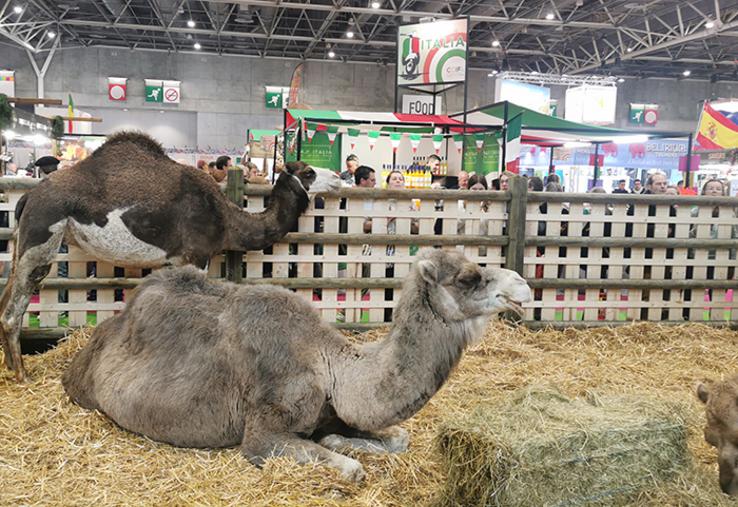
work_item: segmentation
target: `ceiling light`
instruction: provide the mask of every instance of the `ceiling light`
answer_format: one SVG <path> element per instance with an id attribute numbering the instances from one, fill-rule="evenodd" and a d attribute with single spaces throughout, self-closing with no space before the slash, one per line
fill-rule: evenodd
<path id="1" fill-rule="evenodd" d="M 714 22 L 710 20 L 705 23 L 705 28 L 710 29 L 714 27 L 715 25 L 715 23 Z"/>
<path id="2" fill-rule="evenodd" d="M 128 111 L 128 108 L 123 108 L 123 111 L 126 112 Z"/>
<path id="3" fill-rule="evenodd" d="M 628 54 L 629 53 L 633 51 L 633 48 L 632 47 L 628 47 L 627 50 Z"/>
<path id="4" fill-rule="evenodd" d="M 498 47 L 500 46 L 500 42 L 498 40 L 494 40 L 492 43 L 493 48 L 494 47 Z"/>
<path id="5" fill-rule="evenodd" d="M 682 74 L 683 76 L 687 77 L 691 75 L 691 71 L 689 70 L 684 70 Z"/>
<path id="6" fill-rule="evenodd" d="M 381 7 L 381 3 L 378 1 L 374 1 L 371 3 L 371 7 L 374 9 L 378 9 Z"/>
<path id="7" fill-rule="evenodd" d="M 329 58 L 334 58 L 336 55 L 334 51 L 332 50 L 331 49 L 328 53 Z"/>
<path id="8" fill-rule="evenodd" d="M 164 110 L 161 110 L 159 111 L 161 115 L 162 114 L 164 113 Z"/>
<path id="9" fill-rule="evenodd" d="M 536 72 L 535 70 L 530 73 L 533 75 L 537 75 L 539 74 L 537 70 Z"/>
<path id="10" fill-rule="evenodd" d="M 555 16 L 554 15 L 554 14 L 549 12 L 549 13 L 546 14 L 545 18 L 548 20 L 553 20 Z"/>
<path id="11" fill-rule="evenodd" d="M 193 47 L 195 48 L 193 49 L 200 50 L 201 48 L 201 44 L 199 42 L 195 42 L 197 43 L 194 43 Z"/>
<path id="12" fill-rule="evenodd" d="M 190 28 L 194 28 L 196 25 L 196 23 L 192 20 L 191 19 L 187 21 L 187 26 Z"/>
<path id="13" fill-rule="evenodd" d="M 20 6 L 14 6 L 13 11 L 15 12 L 13 13 L 20 14 L 23 10 L 24 9 Z"/>
<path id="14" fill-rule="evenodd" d="M 625 79 L 621 77 L 619 78 L 618 78 L 617 82 L 620 83 L 626 82 L 625 81 Z"/>
<path id="15" fill-rule="evenodd" d="M 52 31 L 47 32 L 47 38 L 53 39 L 56 35 L 56 33 Z"/>
<path id="16" fill-rule="evenodd" d="M 498 72 L 497 70 L 493 70 L 488 73 L 488 77 L 492 77 L 498 74 Z"/>
<path id="17" fill-rule="evenodd" d="M 354 36 L 354 32 L 352 30 L 348 30 L 346 33 L 346 37 L 349 38 L 353 38 Z"/>

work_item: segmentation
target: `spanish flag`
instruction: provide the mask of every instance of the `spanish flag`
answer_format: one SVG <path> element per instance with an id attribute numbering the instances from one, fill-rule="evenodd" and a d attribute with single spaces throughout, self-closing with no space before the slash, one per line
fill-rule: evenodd
<path id="1" fill-rule="evenodd" d="M 700 119 L 698 130 L 696 138 L 700 148 L 706 150 L 720 150 L 738 148 L 738 125 L 732 121 L 719 111 L 713 108 L 709 103 L 705 102 Z"/>
<path id="2" fill-rule="evenodd" d="M 74 103 L 70 93 L 68 96 L 68 133 L 73 133 L 74 108 Z"/>

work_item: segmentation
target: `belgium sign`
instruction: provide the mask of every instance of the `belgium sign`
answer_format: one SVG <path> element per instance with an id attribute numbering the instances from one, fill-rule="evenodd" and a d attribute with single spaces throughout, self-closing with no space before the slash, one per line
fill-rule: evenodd
<path id="1" fill-rule="evenodd" d="M 417 24 L 399 26 L 397 63 L 398 75 L 398 85 L 427 85 L 463 82 L 465 78 L 467 54 L 467 18 L 453 19 Z"/>

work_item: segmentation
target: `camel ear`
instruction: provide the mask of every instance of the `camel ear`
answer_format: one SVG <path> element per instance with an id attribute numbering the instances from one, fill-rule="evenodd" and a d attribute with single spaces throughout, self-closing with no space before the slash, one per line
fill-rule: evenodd
<path id="1" fill-rule="evenodd" d="M 300 161 L 292 161 L 286 163 L 285 166 L 287 173 L 292 174 L 294 174 L 298 171 L 304 168 L 306 164 Z"/>
<path id="2" fill-rule="evenodd" d="M 702 402 L 706 404 L 709 398 L 709 390 L 707 386 L 702 382 L 698 382 L 695 387 L 695 393 L 698 399 Z"/>
<path id="3" fill-rule="evenodd" d="M 421 276 L 426 282 L 435 284 L 438 283 L 438 272 L 437 268 L 433 262 L 429 260 L 422 260 L 418 262 L 418 269 Z"/>

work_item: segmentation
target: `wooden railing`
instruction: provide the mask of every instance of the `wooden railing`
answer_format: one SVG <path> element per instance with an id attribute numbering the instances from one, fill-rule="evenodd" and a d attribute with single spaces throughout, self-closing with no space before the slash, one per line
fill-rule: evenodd
<path id="1" fill-rule="evenodd" d="M 420 190 L 342 189 L 314 200 L 306 214 L 299 219 L 298 229 L 264 252 L 230 252 L 212 259 L 209 276 L 245 283 L 268 283 L 286 286 L 313 303 L 325 320 L 341 327 L 359 328 L 387 324 L 400 294 L 401 284 L 419 248 L 429 246 L 460 249 L 474 263 L 512 268 L 524 275 L 534 290 L 534 300 L 525 305 L 524 322 L 531 326 L 605 325 L 641 320 L 675 323 L 687 320 L 729 325 L 738 319 L 738 302 L 734 297 L 738 222 L 735 198 L 599 194 L 527 193 L 524 179 L 515 179 L 509 192 Z M 35 335 L 57 334 L 64 327 L 100 322 L 123 308 L 128 291 L 142 281 L 142 270 L 117 268 L 89 257 L 72 245 L 67 253 L 61 253 L 24 318 L 24 327 L 36 328 Z M 0 205 L 0 213 L 8 213 L 7 227 L 0 229 L 0 239 L 8 242 L 0 258 L 6 277 L 10 267 L 14 221 L 12 212 L 19 197 L 37 182 L 30 180 L 0 179 L 7 200 Z M 229 174 L 228 196 L 238 203 L 243 195 L 246 210 L 261 211 L 271 188 L 242 186 L 237 172 Z"/>

